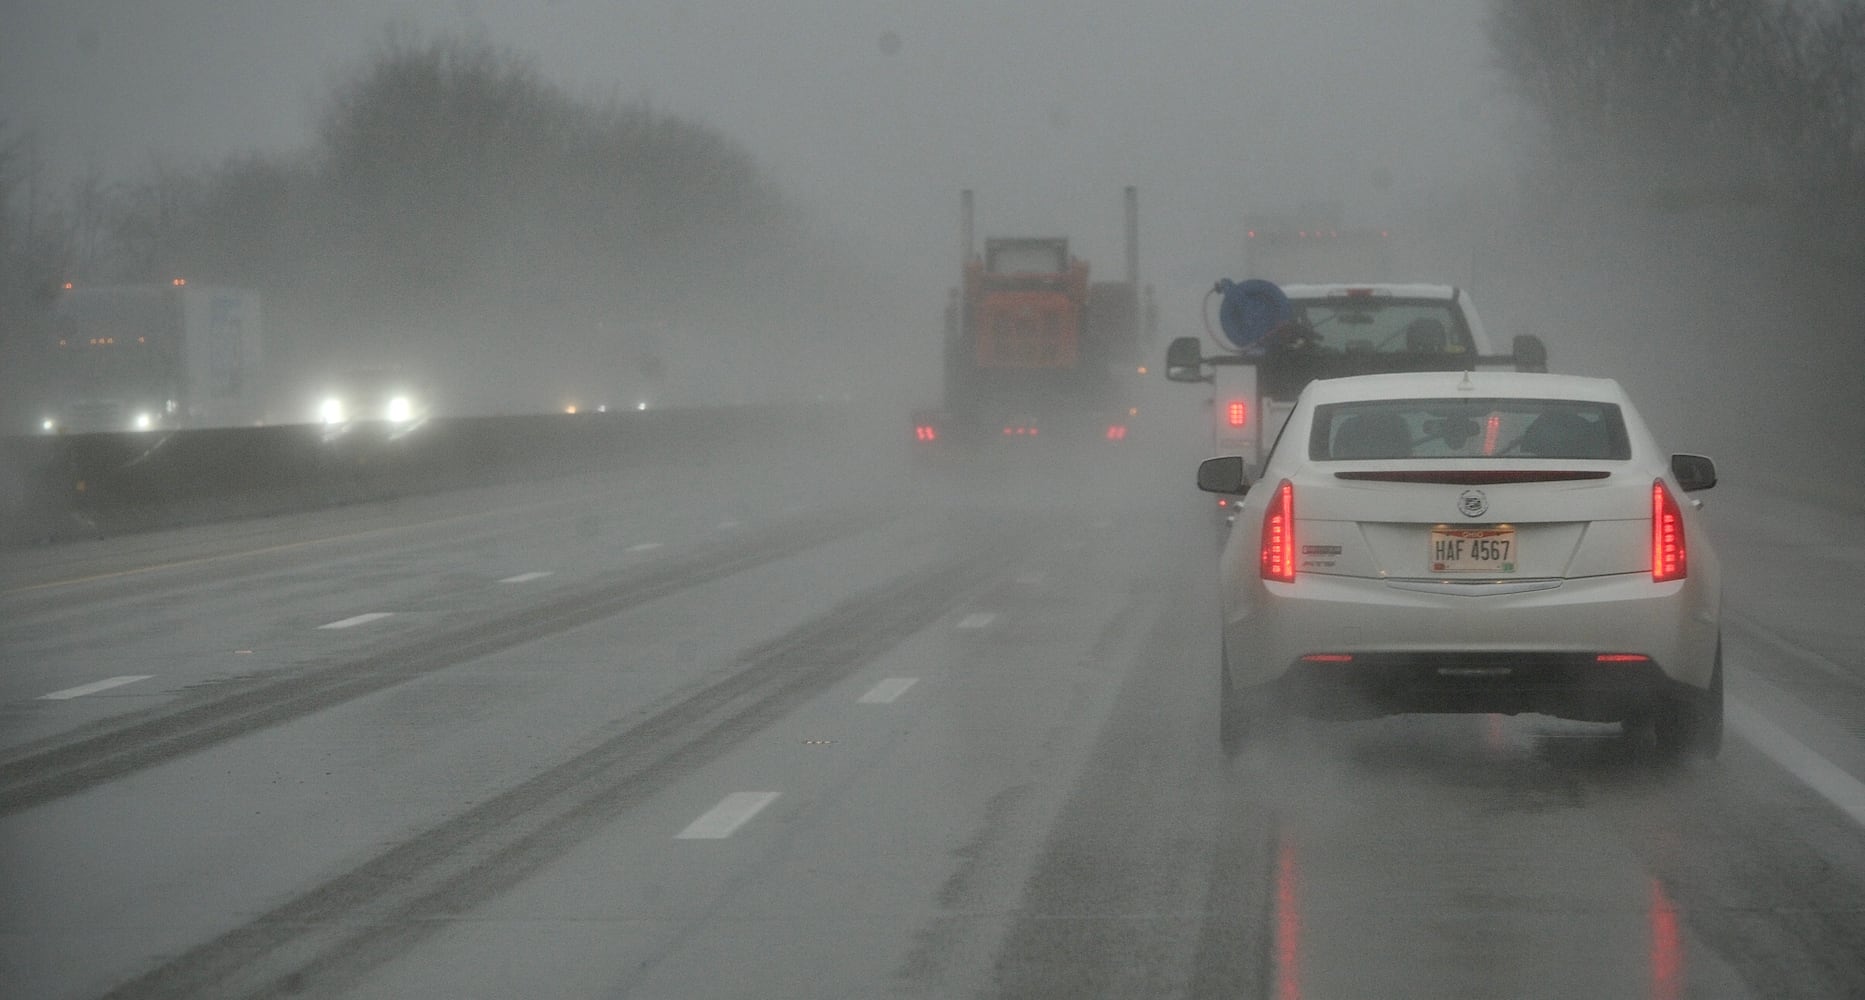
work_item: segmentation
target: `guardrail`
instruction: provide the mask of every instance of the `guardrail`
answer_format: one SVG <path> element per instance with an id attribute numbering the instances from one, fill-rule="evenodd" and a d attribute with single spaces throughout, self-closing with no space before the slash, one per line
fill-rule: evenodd
<path id="1" fill-rule="evenodd" d="M 770 404 L 750 407 L 437 419 L 408 430 L 378 423 L 332 429 L 311 425 L 0 438 L 0 546 L 11 547 L 290 512 L 476 486 L 657 463 L 744 446 L 816 441 L 842 424 L 831 405 Z"/>

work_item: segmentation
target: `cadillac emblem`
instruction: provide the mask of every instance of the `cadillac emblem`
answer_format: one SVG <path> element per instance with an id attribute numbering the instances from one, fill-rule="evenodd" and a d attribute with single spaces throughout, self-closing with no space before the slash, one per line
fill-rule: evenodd
<path id="1" fill-rule="evenodd" d="M 1483 516 L 1488 510 L 1487 498 L 1483 491 L 1474 489 L 1462 491 L 1459 498 L 1458 505 L 1460 513 L 1469 518 L 1475 518 Z"/>

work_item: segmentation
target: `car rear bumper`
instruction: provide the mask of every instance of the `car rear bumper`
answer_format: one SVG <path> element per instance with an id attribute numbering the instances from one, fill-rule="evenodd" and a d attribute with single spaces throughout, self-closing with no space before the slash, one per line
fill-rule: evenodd
<path id="1" fill-rule="evenodd" d="M 1619 719 L 1666 694 L 1709 686 L 1720 625 L 1711 590 L 1692 581 L 1656 585 L 1644 573 L 1547 582 L 1545 588 L 1510 592 L 1461 586 L 1423 593 L 1411 583 L 1316 575 L 1301 575 L 1294 584 L 1256 583 L 1249 602 L 1233 610 L 1225 626 L 1226 663 L 1238 688 L 1276 685 L 1294 702 L 1315 714 L 1382 714 L 1398 712 L 1538 712 L 1582 719 Z M 1600 661 L 1602 655 L 1644 658 Z"/>
<path id="2" fill-rule="evenodd" d="M 1285 705 L 1299 714 L 1323 718 L 1360 718 L 1403 713 L 1538 713 L 1589 721 L 1618 721 L 1648 712 L 1664 701 L 1691 696 L 1696 689 L 1670 679 L 1655 662 L 1600 662 L 1596 654 L 1459 651 L 1454 653 L 1361 654 L 1346 662 L 1296 662 L 1274 683 Z"/>

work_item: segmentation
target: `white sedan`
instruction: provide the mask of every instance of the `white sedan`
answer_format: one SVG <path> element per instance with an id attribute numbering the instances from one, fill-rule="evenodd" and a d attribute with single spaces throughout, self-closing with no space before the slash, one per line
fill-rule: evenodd
<path id="1" fill-rule="evenodd" d="M 1665 754 L 1714 756 L 1720 745 L 1723 709 L 1720 567 L 1689 493 L 1715 485 L 1715 465 L 1704 456 L 1662 453 L 1621 387 L 1611 379 L 1509 372 L 1378 374 L 1318 381 L 1305 388 L 1254 484 L 1237 458 L 1212 458 L 1198 469 L 1201 490 L 1244 498 L 1222 559 L 1222 745 L 1234 753 L 1252 729 L 1272 725 L 1285 713 L 1327 718 L 1361 718 L 1409 712 L 1535 712 L 1572 719 L 1624 723 L 1630 733 L 1649 731 Z"/>

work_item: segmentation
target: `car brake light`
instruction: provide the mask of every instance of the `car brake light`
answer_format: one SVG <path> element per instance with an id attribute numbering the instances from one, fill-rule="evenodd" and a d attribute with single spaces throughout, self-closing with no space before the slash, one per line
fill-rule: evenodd
<path id="1" fill-rule="evenodd" d="M 1293 535 L 1293 486 L 1287 479 L 1280 481 L 1263 520 L 1260 558 L 1262 579 L 1283 582 L 1294 582 L 1295 570 Z"/>
<path id="2" fill-rule="evenodd" d="M 1226 407 L 1225 416 L 1226 424 L 1232 428 L 1240 428 L 1245 425 L 1247 418 L 1247 403 L 1243 400 L 1230 400 Z"/>
<path id="3" fill-rule="evenodd" d="M 1685 533 L 1680 508 L 1662 480 L 1654 480 L 1652 491 L 1652 574 L 1655 582 L 1668 582 L 1684 579 L 1687 575 L 1687 557 Z"/>
<path id="4" fill-rule="evenodd" d="M 1351 654 L 1307 654 L 1300 658 L 1303 662 L 1314 663 L 1349 663 L 1354 660 Z"/>
<path id="5" fill-rule="evenodd" d="M 1108 427 L 1106 433 L 1106 439 L 1109 441 L 1122 441 L 1126 439 L 1127 429 L 1124 425 L 1113 424 Z"/>
<path id="6" fill-rule="evenodd" d="M 1632 663 L 1649 662 L 1649 657 L 1641 654 L 1621 653 L 1605 653 L 1596 655 L 1596 663 Z"/>

